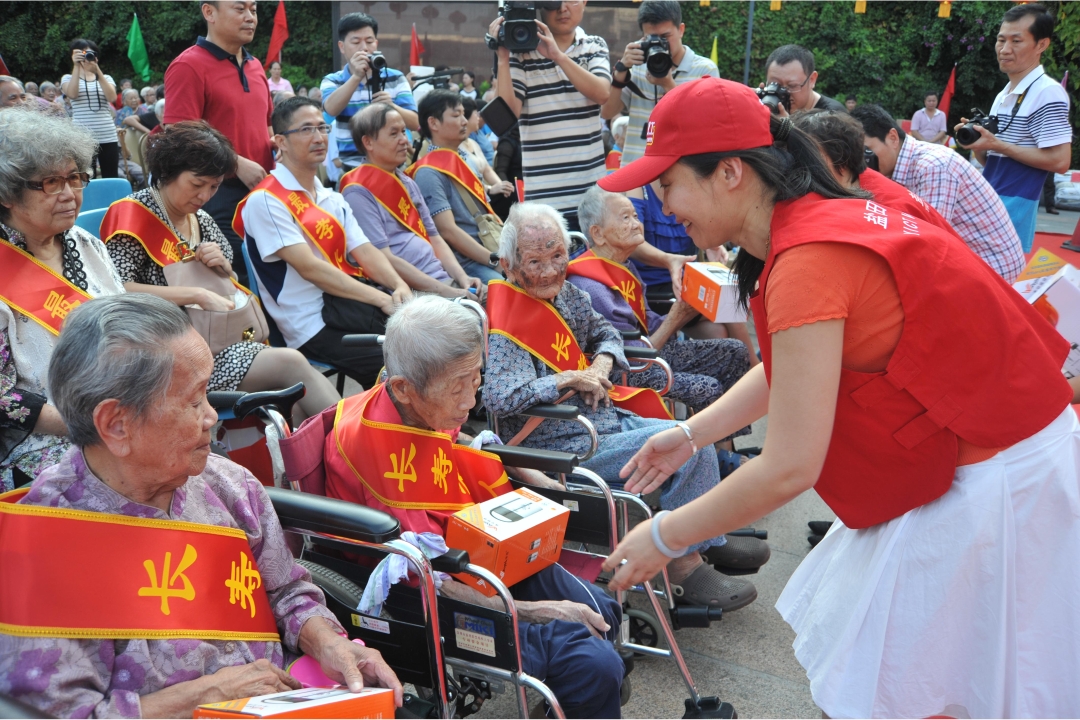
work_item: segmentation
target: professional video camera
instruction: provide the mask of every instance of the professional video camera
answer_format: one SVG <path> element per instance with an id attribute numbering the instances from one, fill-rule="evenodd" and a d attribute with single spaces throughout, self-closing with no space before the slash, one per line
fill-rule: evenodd
<path id="1" fill-rule="evenodd" d="M 648 35 L 638 43 L 645 56 L 645 64 L 649 74 L 655 78 L 662 78 L 667 76 L 674 64 L 670 52 L 670 46 L 666 39 L 658 35 Z"/>
<path id="2" fill-rule="evenodd" d="M 762 103 L 767 106 L 773 114 L 780 112 L 778 107 L 782 104 L 789 113 L 791 109 L 791 98 L 790 93 L 787 88 L 776 82 L 771 82 L 763 88 L 757 88 L 756 92 Z"/>
<path id="3" fill-rule="evenodd" d="M 382 91 L 384 89 L 387 79 L 384 73 L 388 66 L 385 58 L 382 52 L 376 51 L 368 55 L 368 62 L 371 69 L 372 75 L 368 82 L 368 86 L 372 95 Z"/>
<path id="4" fill-rule="evenodd" d="M 867 168 L 880 172 L 878 156 L 869 148 L 864 146 L 864 162 Z"/>
<path id="5" fill-rule="evenodd" d="M 499 27 L 497 39 L 486 35 L 487 46 L 494 51 L 500 46 L 505 47 L 512 53 L 522 53 L 535 51 L 539 43 L 536 21 L 536 9 L 558 10 L 562 2 L 521 2 L 513 0 L 507 0 L 500 6 L 500 16 L 504 18 L 504 23 Z"/>
<path id="6" fill-rule="evenodd" d="M 975 128 L 976 125 L 983 126 L 990 132 L 996 134 L 999 129 L 999 120 L 997 116 L 986 116 L 982 111 L 977 108 L 971 108 L 972 119 L 956 131 L 955 136 L 957 143 L 964 146 L 973 144 L 980 139 L 981 135 Z"/>

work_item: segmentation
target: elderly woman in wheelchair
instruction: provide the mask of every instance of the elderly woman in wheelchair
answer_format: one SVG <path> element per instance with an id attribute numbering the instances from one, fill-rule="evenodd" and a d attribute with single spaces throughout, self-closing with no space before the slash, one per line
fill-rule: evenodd
<path id="1" fill-rule="evenodd" d="M 539 424 L 521 414 L 540 403 L 574 404 L 595 429 L 600 441 L 596 453 L 581 463 L 615 487 L 622 485 L 618 472 L 651 435 L 675 426 L 653 391 L 613 386 L 611 374 L 629 369 L 620 332 L 594 310 L 589 295 L 566 280 L 569 241 L 563 217 L 546 205 L 526 202 L 514 206 L 502 232 L 499 255 L 509 282 L 490 282 L 487 308 L 491 325 L 484 403 L 490 415 L 495 416 L 500 434 L 512 444 L 577 453 L 584 458 L 590 451 L 591 437 L 582 423 L 552 419 Z M 696 550 L 667 566 L 672 582 L 683 602 L 732 610 L 744 607 L 757 597 L 757 590 L 750 582 L 723 574 L 704 562 L 701 553 L 715 566 L 757 568 L 768 558 L 768 551 L 748 553 L 722 536 L 704 541 Z M 721 481 L 716 452 L 712 445 L 701 448 L 661 487 L 660 504 L 663 509 L 675 509 L 708 492 Z"/>
<path id="2" fill-rule="evenodd" d="M 463 445 L 469 438 L 459 432 L 475 402 L 483 362 L 484 338 L 476 316 L 467 308 L 437 296 L 419 296 L 405 303 L 388 321 L 383 348 L 387 375 L 385 382 L 339 403 L 333 431 L 325 437 L 326 495 L 383 510 L 399 519 L 403 530 L 445 536 L 448 518 L 457 510 L 511 490 L 506 471 L 533 485 L 559 485 L 537 472 L 504 468 L 498 457 Z M 621 607 L 601 589 L 581 581 L 556 564 L 511 587 L 520 619 L 520 639 L 524 671 L 548 684 L 568 717 L 618 717 L 624 664 L 611 642 L 621 622 Z M 485 595 L 451 578 L 442 583 L 442 595 L 502 611 L 502 600 Z"/>
<path id="3" fill-rule="evenodd" d="M 48 381 L 56 404 L 74 446 L 28 488 L 0 496 L 0 584 L 10 594 L 0 605 L 0 692 L 55 716 L 189 717 L 198 704 L 239 699 L 301 687 L 283 668 L 299 652 L 314 659 L 327 677 L 356 691 L 366 683 L 393 688 L 400 706 L 401 684 L 377 652 L 349 641 L 307 572 L 294 561 L 265 490 L 248 471 L 209 452 L 210 430 L 216 418 L 205 397 L 213 363 L 210 351 L 179 306 L 151 295 L 132 294 L 89 300 L 69 314 L 52 357 Z"/>

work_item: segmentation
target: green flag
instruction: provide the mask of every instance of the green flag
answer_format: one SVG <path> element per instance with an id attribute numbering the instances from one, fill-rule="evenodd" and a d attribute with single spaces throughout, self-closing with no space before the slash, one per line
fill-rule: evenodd
<path id="1" fill-rule="evenodd" d="M 133 14 L 133 21 L 127 37 L 129 45 L 127 54 L 136 73 L 145 84 L 151 80 L 149 59 L 137 16 Z"/>

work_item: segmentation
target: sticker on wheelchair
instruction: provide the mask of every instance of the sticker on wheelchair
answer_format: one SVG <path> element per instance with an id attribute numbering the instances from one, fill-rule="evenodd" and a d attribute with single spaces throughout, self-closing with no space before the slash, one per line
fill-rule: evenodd
<path id="1" fill-rule="evenodd" d="M 456 644 L 459 648 L 490 657 L 496 657 L 495 642 L 495 626 L 493 621 L 475 616 L 454 612 Z"/>
<path id="2" fill-rule="evenodd" d="M 390 627 L 388 622 L 375 618 L 363 615 L 353 613 L 351 616 L 353 626 L 370 630 L 384 634 L 390 634 Z"/>
<path id="3" fill-rule="evenodd" d="M 579 512 L 579 505 L 578 501 L 574 500 L 564 499 L 561 503 L 566 507 L 572 512 Z"/>

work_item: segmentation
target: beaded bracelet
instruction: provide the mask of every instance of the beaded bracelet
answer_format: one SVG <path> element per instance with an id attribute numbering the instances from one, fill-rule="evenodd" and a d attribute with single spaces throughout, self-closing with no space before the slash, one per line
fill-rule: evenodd
<path id="1" fill-rule="evenodd" d="M 690 547 L 685 547 L 680 550 L 673 550 L 666 545 L 663 541 L 660 534 L 660 520 L 671 511 L 663 510 L 653 516 L 650 530 L 653 542 L 658 551 L 667 557 L 672 559 L 676 559 L 686 555 Z"/>

